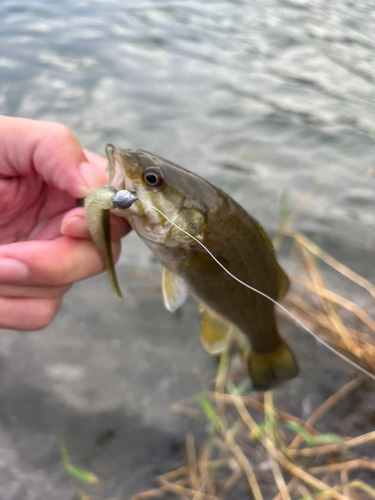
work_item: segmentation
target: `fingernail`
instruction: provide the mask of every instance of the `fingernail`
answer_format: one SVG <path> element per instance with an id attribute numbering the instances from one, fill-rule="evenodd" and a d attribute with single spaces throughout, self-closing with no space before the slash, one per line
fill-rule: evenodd
<path id="1" fill-rule="evenodd" d="M 72 226 L 74 227 L 78 221 L 79 224 L 86 219 L 82 216 L 75 216 L 69 219 L 64 219 L 61 224 L 61 233 L 65 235 L 66 233 L 67 228 L 69 228 L 68 231 L 70 230 Z"/>
<path id="2" fill-rule="evenodd" d="M 9 258 L 0 258 L 0 282 L 20 282 L 25 281 L 28 276 L 28 269 L 26 265 L 16 260 Z"/>
<path id="3" fill-rule="evenodd" d="M 64 227 L 71 224 L 71 223 L 75 223 L 77 221 L 81 221 L 85 219 L 85 217 L 83 216 L 74 215 L 73 217 L 67 218 L 62 220 L 61 227 Z"/>
<path id="4" fill-rule="evenodd" d="M 103 173 L 100 172 L 89 163 L 85 162 L 79 165 L 79 170 L 82 177 L 84 181 L 90 189 L 99 187 L 103 186 L 106 182 L 106 178 Z"/>

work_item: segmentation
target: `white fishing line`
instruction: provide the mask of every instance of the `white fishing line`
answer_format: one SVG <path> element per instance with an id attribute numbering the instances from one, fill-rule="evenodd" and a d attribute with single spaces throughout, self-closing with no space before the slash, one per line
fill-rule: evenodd
<path id="1" fill-rule="evenodd" d="M 375 375 L 371 373 L 338 351 L 307 327 L 304 323 L 291 313 L 288 309 L 266 294 L 242 281 L 225 268 L 218 260 L 206 247 L 203 243 L 176 224 L 157 208 L 152 205 L 141 198 L 138 198 L 138 200 L 157 211 L 164 217 L 174 226 L 182 232 L 197 242 L 214 260 L 226 273 L 242 285 L 268 299 L 293 319 L 306 331 L 316 339 L 320 343 L 340 358 L 353 367 L 375 380 Z"/>

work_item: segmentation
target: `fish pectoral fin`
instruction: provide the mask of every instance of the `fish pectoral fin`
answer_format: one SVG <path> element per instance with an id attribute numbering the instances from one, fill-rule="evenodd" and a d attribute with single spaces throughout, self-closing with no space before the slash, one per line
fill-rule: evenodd
<path id="1" fill-rule="evenodd" d="M 174 273 L 167 268 L 163 267 L 162 276 L 162 291 L 164 304 L 167 310 L 174 312 L 184 303 L 187 297 L 188 293 L 188 288 L 185 281 L 178 275 Z"/>
<path id="2" fill-rule="evenodd" d="M 280 346 L 273 351 L 266 353 L 261 353 L 251 352 L 248 358 L 248 371 L 253 383 L 254 390 L 263 391 L 269 390 L 283 382 L 297 376 L 300 371 L 292 353 L 287 345 L 283 341 Z"/>
<path id="3" fill-rule="evenodd" d="M 85 217 L 90 234 L 104 261 L 107 271 L 111 286 L 116 296 L 121 299 L 123 298 L 117 279 L 113 259 L 112 252 L 110 226 L 110 209 L 115 208 L 111 200 L 115 192 L 109 185 L 104 187 L 90 191 L 85 200 Z"/>
<path id="4" fill-rule="evenodd" d="M 200 304 L 200 310 L 203 314 L 201 322 L 201 341 L 205 349 L 211 354 L 219 354 L 226 350 L 228 346 L 232 336 L 233 325 L 217 313 L 204 304 Z"/>

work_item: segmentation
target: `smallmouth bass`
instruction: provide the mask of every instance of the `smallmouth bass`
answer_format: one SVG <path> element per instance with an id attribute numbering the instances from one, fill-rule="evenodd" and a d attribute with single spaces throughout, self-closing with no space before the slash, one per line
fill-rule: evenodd
<path id="1" fill-rule="evenodd" d="M 203 243 L 215 256 L 224 267 L 239 279 L 276 300 L 280 300 L 288 290 L 289 280 L 277 262 L 272 243 L 258 222 L 228 195 L 197 175 L 153 154 L 139 150 L 122 150 L 114 148 L 112 152 L 112 171 L 110 181 L 113 185 L 91 191 L 85 201 L 86 219 L 94 241 L 104 258 L 113 288 L 117 296 L 121 296 L 110 254 L 108 221 L 109 210 L 113 208 L 113 213 L 126 219 L 163 265 L 162 284 L 164 304 L 168 310 L 174 311 L 183 304 L 190 290 L 200 303 L 202 318 L 201 340 L 204 346 L 211 354 L 218 354 L 226 348 L 236 326 L 246 335 L 251 345 L 247 366 L 255 390 L 267 390 L 298 375 L 298 367 L 291 352 L 278 333 L 275 317 L 274 304 L 264 297 L 244 287 L 227 274 L 198 243 L 178 229 L 154 209 L 137 200 L 126 211 L 116 208 L 112 200 L 117 189 L 125 189 L 157 208 L 176 224 Z M 116 166 L 116 177 L 114 181 L 114 162 Z"/>

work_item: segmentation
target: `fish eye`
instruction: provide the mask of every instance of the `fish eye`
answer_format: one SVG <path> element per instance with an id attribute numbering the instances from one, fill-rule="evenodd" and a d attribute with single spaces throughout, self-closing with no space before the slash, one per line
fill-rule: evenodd
<path id="1" fill-rule="evenodd" d="M 161 186 L 164 182 L 164 177 L 162 173 L 159 168 L 155 167 L 149 167 L 144 171 L 143 176 L 143 180 L 151 187 L 157 187 Z"/>

